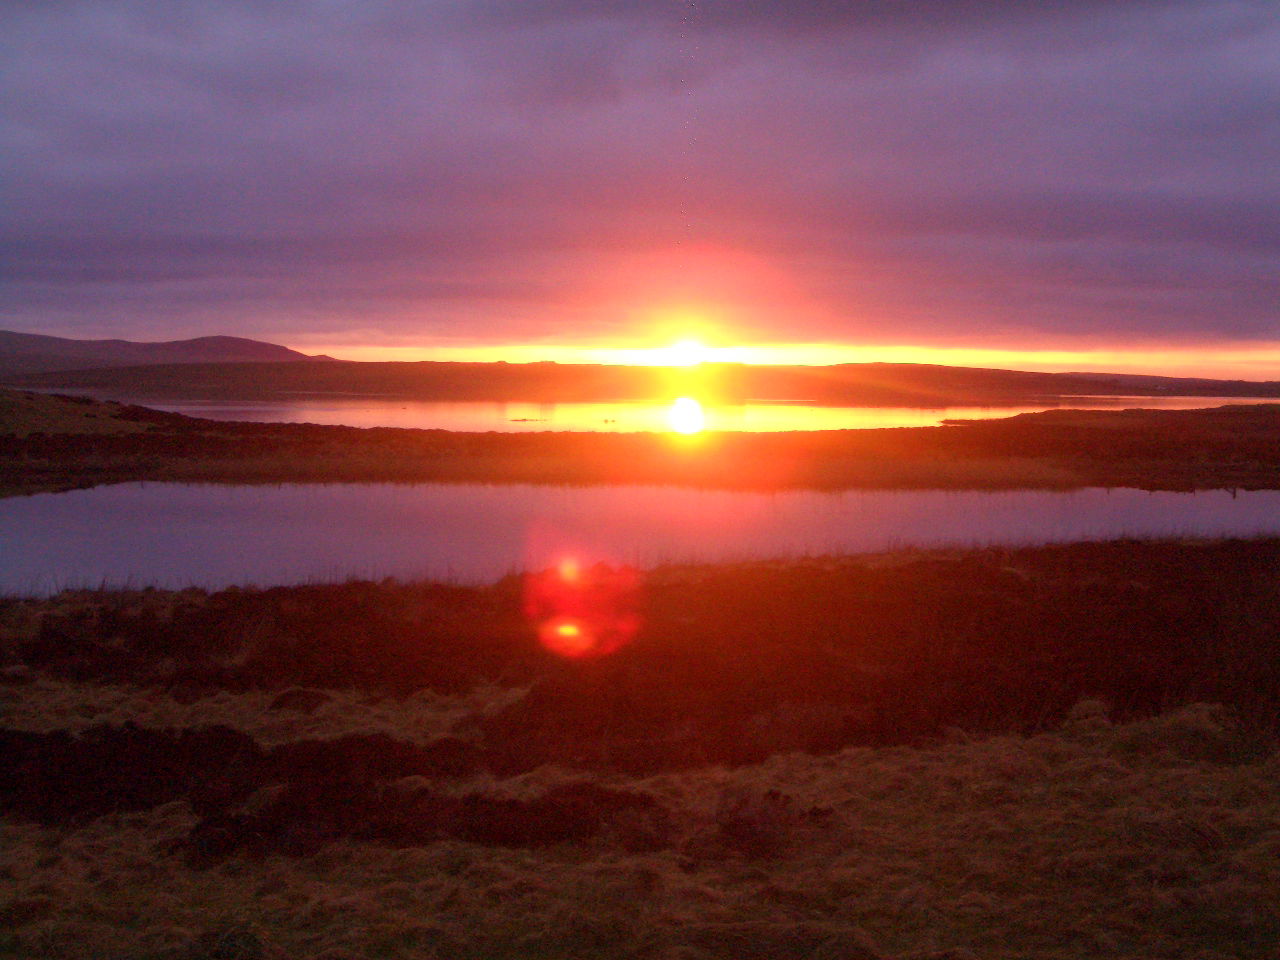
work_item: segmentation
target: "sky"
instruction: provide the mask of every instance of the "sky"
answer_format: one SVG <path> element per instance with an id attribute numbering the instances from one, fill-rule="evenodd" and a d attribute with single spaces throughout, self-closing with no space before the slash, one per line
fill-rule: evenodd
<path id="1" fill-rule="evenodd" d="M 637 359 L 674 340 L 698 340 L 709 358 L 809 362 L 901 360 L 1044 369 L 1111 369 L 1280 380 L 1280 5 L 1273 0 L 424 0 L 0 0 L 0 327 L 57 336 L 154 340 L 231 333 L 352 359 Z"/>

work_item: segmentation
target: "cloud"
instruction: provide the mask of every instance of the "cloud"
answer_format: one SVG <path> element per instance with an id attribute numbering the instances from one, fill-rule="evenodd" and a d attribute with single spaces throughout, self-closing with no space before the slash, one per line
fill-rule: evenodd
<path id="1" fill-rule="evenodd" d="M 1011 344 L 1076 338 L 1277 339 L 1280 265 L 1280 193 L 1273 166 L 1280 149 L 1280 11 L 1268 0 L 1151 0 L 1139 3 L 881 2 L 461 2 L 238 0 L 215 3 L 9 3 L 0 177 L 9 187 L 0 220 L 5 325 L 75 335 L 174 336 L 222 331 L 276 335 L 369 325 L 426 337 L 582 337 L 626 328 L 629 316 L 667 297 L 717 304 L 756 334 L 784 339 L 997 338 Z M 681 262 L 685 263 L 644 284 L 643 264 Z"/>

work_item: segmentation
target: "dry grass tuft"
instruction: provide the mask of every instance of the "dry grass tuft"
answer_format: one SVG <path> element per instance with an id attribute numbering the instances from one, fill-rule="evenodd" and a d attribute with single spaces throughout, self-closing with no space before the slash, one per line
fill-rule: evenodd
<path id="1" fill-rule="evenodd" d="M 403 697 L 390 697 L 351 690 L 252 690 L 239 693 L 212 691 L 192 697 L 150 687 L 72 681 L 31 674 L 27 683 L 9 684 L 0 703 L 0 726 L 33 732 L 82 731 L 97 726 L 131 723 L 147 729 L 174 730 L 202 726 L 224 726 L 247 734 L 266 747 L 300 740 L 331 739 L 348 735 L 383 735 L 416 744 L 426 744 L 451 734 L 510 705 L 523 695 L 524 689 L 483 685 L 461 694 L 443 694 L 424 689 Z"/>
<path id="2" fill-rule="evenodd" d="M 210 960 L 234 957 L 664 960 L 861 960 L 1274 959 L 1280 926 L 1280 759 L 1275 738 L 1277 543 L 1090 544 L 1033 550 L 911 553 L 900 557 L 658 570 L 649 580 L 645 632 L 608 661 L 564 663 L 537 649 L 520 619 L 516 584 L 473 590 L 426 585 L 352 584 L 266 591 L 77 593 L 42 601 L 0 600 L 0 849 L 0 957 L 54 960 Z"/>
<path id="3" fill-rule="evenodd" d="M 6 820 L 0 838 L 9 855 L 0 871 L 0 906 L 8 926 L 0 955 L 34 957 L 168 958 L 217 955 L 211 945 L 231 940 L 261 956 L 702 958 L 773 957 L 1184 958 L 1266 958 L 1279 938 L 1280 754 L 1227 763 L 1213 747 L 1230 743 L 1232 732 L 1211 708 L 1196 707 L 1136 723 L 1112 725 L 1085 707 L 1060 732 L 909 748 L 853 749 L 821 757 L 789 753 L 748 768 L 691 770 L 637 780 L 616 775 L 600 785 L 657 797 L 675 817 L 669 846 L 633 852 L 608 833 L 537 849 L 516 849 L 447 840 L 403 847 L 339 840 L 305 856 L 238 856 L 199 870 L 171 850 L 198 822 L 184 801 L 62 829 Z M 581 776 L 545 769 L 489 789 L 512 794 Z M 767 851 L 756 845 L 761 830 L 769 835 Z"/>

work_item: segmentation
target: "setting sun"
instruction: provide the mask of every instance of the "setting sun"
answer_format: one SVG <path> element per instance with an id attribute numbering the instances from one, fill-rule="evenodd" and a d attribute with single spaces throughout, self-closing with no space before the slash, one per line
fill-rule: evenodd
<path id="1" fill-rule="evenodd" d="M 701 342 L 693 339 L 684 339 L 675 343 L 664 351 L 668 358 L 667 362 L 674 366 L 692 366 L 700 364 L 708 359 L 710 352 Z"/>

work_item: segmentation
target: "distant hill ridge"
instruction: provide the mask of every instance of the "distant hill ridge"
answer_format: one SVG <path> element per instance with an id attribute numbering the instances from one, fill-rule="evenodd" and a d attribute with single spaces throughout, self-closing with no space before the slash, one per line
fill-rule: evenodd
<path id="1" fill-rule="evenodd" d="M 846 405 L 929 407 L 1003 405 L 1081 396 L 1175 396 L 1280 398 L 1280 382 L 1253 382 L 1113 374 L 1065 374 L 906 364 L 846 364 L 823 367 L 708 364 L 693 368 L 675 368 L 543 363 L 512 363 L 297 361 L 269 365 L 269 374 L 257 363 L 156 364 L 117 368 L 55 372 L 0 378 L 6 385 L 45 390 L 84 392 L 102 398 L 136 401 L 161 399 L 259 401 L 338 396 L 433 401 L 542 402 L 655 401 L 683 395 L 703 395 L 726 403 L 764 400 Z"/>
<path id="2" fill-rule="evenodd" d="M 0 330 L 0 375 L 6 376 L 86 369 L 167 364 L 244 362 L 267 363 L 331 358 L 312 357 L 280 345 L 233 336 L 210 336 L 162 342 L 139 342 L 117 339 L 83 340 Z"/>
<path id="3" fill-rule="evenodd" d="M 689 369 L 554 363 L 356 362 L 309 356 L 277 344 L 229 336 L 214 336 L 166 342 L 73 339 L 0 331 L 0 384 L 46 390 L 71 390 L 114 399 L 278 400 L 283 397 L 340 395 L 428 400 L 571 402 L 656 399 L 693 392 L 731 402 L 759 399 L 874 406 L 952 406 L 1002 404 L 1081 395 L 1280 397 L 1280 383 L 1101 373 L 1049 373 L 919 364 L 864 363 L 823 366 L 760 366 L 712 363 Z"/>

